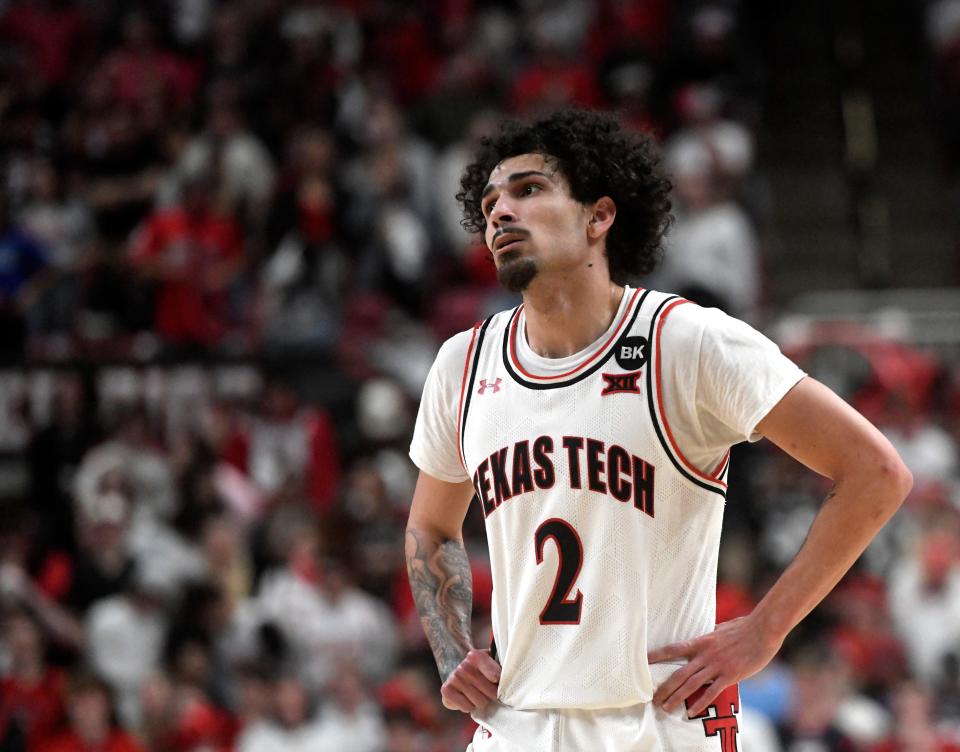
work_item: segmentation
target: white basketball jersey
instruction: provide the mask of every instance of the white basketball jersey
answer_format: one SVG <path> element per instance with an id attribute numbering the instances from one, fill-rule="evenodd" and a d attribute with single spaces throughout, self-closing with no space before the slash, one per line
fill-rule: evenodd
<path id="1" fill-rule="evenodd" d="M 522 307 L 498 314 L 475 327 L 464 365 L 457 424 L 461 459 L 474 484 L 485 517 L 494 586 L 492 612 L 495 648 L 502 667 L 499 700 L 516 708 L 617 708 L 649 701 L 655 689 L 646 659 L 648 649 L 707 633 L 714 628 L 716 568 L 726 487 L 727 458 L 709 476 L 690 465 L 675 445 L 659 388 L 660 331 L 666 317 L 685 300 L 658 292 L 627 288 L 628 301 L 601 347 L 567 371 L 546 376 L 527 372 L 516 356 Z"/>

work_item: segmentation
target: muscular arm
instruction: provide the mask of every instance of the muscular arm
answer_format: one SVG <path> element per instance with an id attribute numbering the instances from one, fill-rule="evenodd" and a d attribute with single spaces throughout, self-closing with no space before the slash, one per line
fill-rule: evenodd
<path id="1" fill-rule="evenodd" d="M 774 410 L 758 425 L 758 430 L 782 449 L 809 467 L 834 481 L 834 486 L 824 501 L 798 554 L 754 611 L 763 633 L 781 641 L 834 587 L 862 553 L 880 529 L 897 510 L 912 486 L 912 475 L 887 440 L 877 429 L 824 386 L 811 379 L 807 379 L 795 389 L 800 391 L 783 410 Z M 804 414 L 807 403 L 815 413 Z"/>
<path id="2" fill-rule="evenodd" d="M 672 711 L 703 685 L 712 684 L 688 710 L 692 716 L 704 710 L 724 688 L 761 670 L 777 652 L 786 636 L 833 588 L 907 496 L 913 479 L 889 442 L 870 423 L 826 387 L 808 377 L 795 386 L 758 425 L 759 432 L 803 464 L 834 481 L 833 489 L 822 505 L 799 553 L 750 615 L 720 625 L 708 635 L 650 651 L 651 663 L 688 657 L 689 661 L 658 688 L 653 701 Z"/>
<path id="3" fill-rule="evenodd" d="M 458 484 L 448 483 L 421 472 L 418 481 L 407 525 L 405 547 L 408 576 L 419 616 L 437 663 L 443 686 L 441 692 L 444 704 L 449 708 L 467 712 L 482 707 L 496 696 L 496 684 L 499 679 L 499 666 L 486 651 L 474 649 L 471 640 L 472 578 L 461 532 L 462 523 L 473 494 L 473 486 L 468 482 Z"/>
<path id="4" fill-rule="evenodd" d="M 471 649 L 472 577 L 462 539 L 443 539 L 422 529 L 408 527 L 406 534 L 406 557 L 408 576 L 422 625 L 435 657 L 441 677 L 445 680 Z"/>

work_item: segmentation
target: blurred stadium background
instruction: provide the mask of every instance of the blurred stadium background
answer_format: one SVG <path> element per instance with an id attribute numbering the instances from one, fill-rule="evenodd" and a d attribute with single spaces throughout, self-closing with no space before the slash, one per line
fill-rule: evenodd
<path id="1" fill-rule="evenodd" d="M 644 283 L 678 291 L 748 319 L 875 421 L 899 448 L 917 480 L 907 504 L 836 591 L 791 637 L 777 662 L 742 687 L 747 716 L 742 741 L 751 752 L 960 750 L 960 291 L 957 282 L 960 197 L 960 1 L 761 0 L 223 0 L 0 0 L 0 690 L 1 752 L 90 750 L 170 752 L 445 752 L 464 749 L 473 723 L 440 707 L 436 673 L 406 586 L 401 540 L 415 473 L 405 454 L 422 382 L 440 341 L 513 300 L 498 291 L 484 248 L 460 229 L 453 195 L 472 144 L 504 114 L 525 117 L 566 105 L 616 108 L 631 125 L 655 133 L 675 180 L 677 216 L 663 269 Z M 718 592 L 720 620 L 746 612 L 796 550 L 826 488 L 822 481 L 760 445 L 735 450 Z M 473 559 L 478 642 L 487 640 L 490 583 L 482 521 L 473 515 L 465 532 Z"/>

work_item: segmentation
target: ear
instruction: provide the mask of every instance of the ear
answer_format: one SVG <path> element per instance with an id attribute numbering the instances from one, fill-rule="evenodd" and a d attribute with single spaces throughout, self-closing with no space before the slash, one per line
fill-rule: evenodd
<path id="1" fill-rule="evenodd" d="M 604 196 L 594 202 L 587 228 L 588 237 L 595 240 L 603 238 L 609 231 L 614 221 L 616 214 L 616 205 L 610 197 Z"/>

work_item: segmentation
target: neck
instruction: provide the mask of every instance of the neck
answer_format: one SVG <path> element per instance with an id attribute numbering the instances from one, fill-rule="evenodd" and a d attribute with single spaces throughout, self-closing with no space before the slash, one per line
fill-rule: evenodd
<path id="1" fill-rule="evenodd" d="M 552 283 L 547 280 L 535 280 L 523 295 L 527 340 L 533 351 L 542 357 L 561 358 L 577 353 L 587 347 L 605 332 L 613 320 L 621 301 L 624 288 L 611 281 L 606 275 L 588 275 L 575 281 L 567 279 L 566 284 Z"/>

